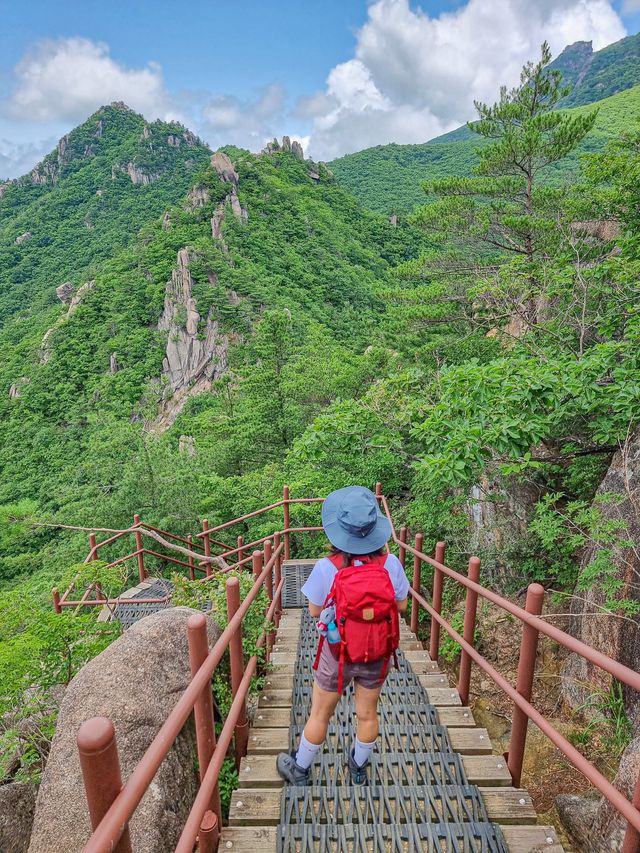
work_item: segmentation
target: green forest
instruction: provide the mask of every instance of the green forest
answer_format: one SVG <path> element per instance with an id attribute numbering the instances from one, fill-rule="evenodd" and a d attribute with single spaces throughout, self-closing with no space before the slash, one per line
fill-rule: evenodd
<path id="1" fill-rule="evenodd" d="M 453 565 L 478 552 L 487 584 L 512 596 L 534 579 L 564 595 L 579 585 L 602 584 L 608 608 L 633 616 L 638 604 L 619 597 L 620 580 L 606 550 L 616 532 L 591 503 L 614 453 L 640 421 L 640 85 L 573 109 L 563 109 L 568 92 L 545 47 L 539 60 L 524 67 L 519 85 L 478 108 L 469 129 L 422 146 L 383 146 L 326 165 L 302 159 L 283 146 L 258 154 L 231 147 L 223 149 L 237 177 L 223 174 L 205 145 L 179 125 L 146 121 L 120 103 L 105 107 L 85 121 L 39 168 L 42 183 L 29 176 L 3 185 L 0 218 L 0 712 L 15 711 L 34 682 L 46 693 L 112 640 L 116 628 L 96 626 L 92 616 L 53 615 L 50 588 L 72 577 L 87 551 L 87 528 L 126 528 L 136 512 L 151 524 L 185 535 L 278 500 L 286 483 L 294 497 L 321 495 L 346 484 L 383 482 L 397 521 L 425 534 L 425 551 L 443 538 Z M 173 332 L 158 328 L 183 249 L 187 259 L 198 323 L 193 342 L 216 336 L 219 365 L 204 390 L 194 382 L 172 410 L 176 392 L 163 364 L 172 335 L 186 334 L 189 320 L 183 305 L 175 305 Z M 485 537 L 473 523 L 473 492 L 498 521 L 501 537 Z M 603 557 L 589 575 L 579 575 L 581 549 L 593 540 L 603 543 Z M 73 310 L 55 292 L 68 281 L 81 294 Z M 246 538 L 263 535 L 259 519 L 247 523 Z M 299 508 L 295 519 L 312 523 L 313 511 Z M 394 225 L 389 214 L 404 211 Z"/>

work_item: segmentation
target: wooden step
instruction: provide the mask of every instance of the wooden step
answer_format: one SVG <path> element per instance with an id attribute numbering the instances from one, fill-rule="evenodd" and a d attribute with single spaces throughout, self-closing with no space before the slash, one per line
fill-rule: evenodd
<path id="1" fill-rule="evenodd" d="M 501 828 L 510 853 L 564 853 L 553 826 L 546 826 L 505 825 Z M 262 825 L 260 826 L 233 826 L 225 827 L 222 834 L 219 850 L 223 851 L 227 850 L 233 853 L 276 853 L 276 831 L 274 826 Z"/>
<path id="2" fill-rule="evenodd" d="M 233 792 L 229 812 L 229 825 L 275 825 L 279 823 L 281 793 L 279 789 L 261 786 L 240 788 Z M 490 820 L 500 824 L 536 824 L 536 813 L 529 795 L 525 790 L 508 787 L 484 787 L 479 789 Z"/>
<path id="3" fill-rule="evenodd" d="M 478 756 L 464 755 L 462 760 L 467 777 L 471 784 L 487 787 L 499 786 L 506 787 L 511 787 L 511 777 L 503 759 L 497 756 Z M 242 759 L 239 774 L 239 787 L 244 788 L 272 787 L 280 788 L 283 783 L 276 770 L 275 757 L 270 754 L 250 754 Z"/>

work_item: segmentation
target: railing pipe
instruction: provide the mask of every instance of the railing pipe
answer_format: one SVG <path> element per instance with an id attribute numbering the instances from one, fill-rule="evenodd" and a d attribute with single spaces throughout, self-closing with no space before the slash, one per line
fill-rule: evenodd
<path id="1" fill-rule="evenodd" d="M 290 535 L 289 531 L 290 523 L 289 487 L 289 486 L 285 485 L 283 488 L 283 503 L 284 535 L 284 560 L 290 560 Z"/>
<path id="2" fill-rule="evenodd" d="M 103 717 L 94 717 L 84 722 L 80 727 L 77 734 L 77 744 L 92 829 L 96 829 L 122 789 L 122 779 L 114 726 L 110 719 Z M 128 825 L 125 825 L 117 843 L 110 848 L 114 853 L 133 853 Z"/>
<path id="3" fill-rule="evenodd" d="M 189 577 L 191 581 L 195 581 L 195 564 L 193 556 L 189 556 Z M 190 534 L 187 538 L 188 543 L 188 547 L 191 552 L 194 550 L 193 545 L 193 539 Z"/>
<path id="4" fill-rule="evenodd" d="M 268 572 L 265 578 L 265 587 L 269 604 L 273 601 L 273 570 Z M 265 647 L 266 645 L 266 660 L 269 660 L 275 637 L 275 632 L 272 630 L 267 633 Z M 271 560 L 272 546 L 271 539 L 264 542 L 263 559 L 264 564 L 266 564 Z"/>
<path id="5" fill-rule="evenodd" d="M 197 794 L 174 853 L 192 853 L 194 840 L 197 834 L 199 824 L 205 813 L 207 797 L 209 792 L 217 782 L 218 776 L 234 731 L 242 705 L 257 666 L 257 657 L 255 653 L 249 660 L 236 696 L 232 703 L 227 717 L 219 736 L 218 745 L 208 769 L 204 780 Z M 266 614 L 266 620 L 272 620 L 276 602 L 272 603 Z M 259 648 L 266 641 L 264 632 L 256 643 Z"/>
<path id="6" fill-rule="evenodd" d="M 424 598 L 420 596 L 420 603 L 449 635 L 494 682 L 528 717 L 540 730 L 569 760 L 573 765 L 587 780 L 593 784 L 614 807 L 636 830 L 640 830 L 640 803 L 638 809 L 605 777 L 562 735 L 548 721 L 531 703 L 526 701 L 507 680 L 488 663 L 482 655 L 448 624 L 442 616 L 436 613 Z M 640 801 L 640 792 L 637 799 Z M 635 853 L 632 847 L 631 853 Z"/>
<path id="7" fill-rule="evenodd" d="M 517 692 L 528 701 L 531 699 L 536 660 L 539 633 L 537 629 L 524 623 L 522 629 L 516 687 Z M 507 765 L 512 777 L 513 784 L 516 788 L 520 786 L 523 762 L 526 743 L 528 720 L 527 716 L 518 706 L 514 706 L 512 722 L 512 726 Z M 525 608 L 528 612 L 538 616 L 542 613 L 545 591 L 543 585 L 536 583 L 531 583 L 528 588 Z"/>
<path id="8" fill-rule="evenodd" d="M 417 594 L 420 594 L 421 588 L 421 561 L 418 556 L 414 556 L 412 588 Z M 412 633 L 417 634 L 419 622 L 419 606 L 415 597 L 412 602 L 411 617 L 410 625 Z M 417 533 L 415 538 L 416 550 L 419 551 L 423 548 L 423 533 Z"/>
<path id="9" fill-rule="evenodd" d="M 407 529 L 404 525 L 400 530 L 400 534 L 399 539 L 400 539 L 398 556 L 401 564 L 403 568 L 405 568 L 406 560 L 406 549 L 404 546 L 406 542 L 407 538 Z"/>
<path id="10" fill-rule="evenodd" d="M 194 712 L 200 780 L 202 782 L 214 752 L 216 743 L 213 712 L 213 704 L 211 684 L 207 683 L 204 687 L 194 705 Z M 203 613 L 196 613 L 189 617 L 187 627 L 190 666 L 192 678 L 196 675 L 201 666 L 205 663 L 209 653 L 207 630 L 207 619 Z M 219 789 L 216 784 L 208 807 L 218 816 L 218 826 L 222 826 L 222 815 Z"/>
<path id="11" fill-rule="evenodd" d="M 211 556 L 211 545 L 209 531 L 208 519 L 203 519 L 202 524 L 203 529 L 202 533 L 204 548 L 204 554 L 207 558 Z M 211 574 L 211 564 L 208 560 L 205 565 L 205 571 L 208 578 Z"/>
<path id="12" fill-rule="evenodd" d="M 443 564 L 438 563 L 431 557 L 423 553 L 418 553 L 422 560 L 435 568 L 439 568 L 444 574 L 468 589 L 472 589 L 485 599 L 493 603 L 519 620 L 536 628 L 542 633 L 569 650 L 579 655 L 637 691 L 640 691 L 640 673 L 616 661 L 552 625 L 541 618 L 528 613 L 522 608 Z M 382 500 L 387 516 L 391 521 L 387 503 L 384 495 Z M 407 551 L 413 555 L 417 553 L 415 548 L 407 544 Z M 393 540 L 398 543 L 397 535 L 393 528 Z"/>
<path id="13" fill-rule="evenodd" d="M 142 535 L 140 531 L 140 516 L 137 514 L 134 515 L 134 532 L 136 547 L 136 553 L 138 566 L 139 578 L 140 582 L 143 582 L 146 578 L 146 573 L 145 568 Z"/>
<path id="14" fill-rule="evenodd" d="M 473 646 L 475 631 L 478 594 L 474 589 L 467 588 L 464 617 L 463 637 L 466 642 Z M 461 655 L 458 684 L 458 690 L 463 706 L 467 705 L 469 700 L 471 669 L 471 659 L 464 649 Z M 469 579 L 475 583 L 479 582 L 480 570 L 480 559 L 474 556 L 469 559 L 468 574 Z"/>
<path id="15" fill-rule="evenodd" d="M 432 605 L 436 612 L 441 613 L 442 605 L 443 579 L 442 573 L 439 568 L 434 568 L 432 595 Z M 429 653 L 432 660 L 437 662 L 439 657 L 440 637 L 440 626 L 437 621 L 431 620 L 430 633 L 430 646 Z M 445 542 L 437 542 L 435 552 L 435 558 L 437 562 L 443 563 L 445 555 Z"/>
<path id="16" fill-rule="evenodd" d="M 242 623 L 232 635 L 229 644 L 232 697 L 236 697 L 243 678 L 243 671 L 244 667 L 242 637 Z M 235 728 L 235 758 L 236 768 L 239 769 L 241 758 L 246 754 L 248 741 L 248 723 L 246 713 L 246 702 L 243 702 Z M 231 622 L 237 612 L 240 605 L 240 589 L 238 577 L 230 577 L 226 582 L 226 593 L 228 622 Z"/>
<path id="17" fill-rule="evenodd" d="M 271 510 L 282 506 L 282 501 L 279 501 L 259 509 L 213 527 L 208 528 L 209 533 L 217 532 L 218 531 L 263 514 Z M 206 535 L 204 530 L 196 535 L 198 538 L 202 538 Z"/>
<path id="18" fill-rule="evenodd" d="M 202 689 L 210 682 L 212 674 L 225 652 L 230 640 L 259 592 L 264 577 L 260 576 L 255 582 L 234 616 L 224 629 L 208 656 L 206 661 L 181 696 L 128 779 L 122 790 L 87 844 L 83 853 L 110 853 L 113 849 L 114 839 L 119 839 L 121 831 L 135 811 L 147 788 L 189 716 Z M 209 766 L 209 773 L 215 765 L 218 771 L 224 757 L 223 753 L 218 761 L 218 754 L 227 749 L 221 733 L 214 756 Z M 248 665 L 242 680 L 243 685 L 250 669 Z M 265 574 L 270 567 L 266 567 L 262 570 Z M 202 811 L 201 820 L 208 806 Z"/>

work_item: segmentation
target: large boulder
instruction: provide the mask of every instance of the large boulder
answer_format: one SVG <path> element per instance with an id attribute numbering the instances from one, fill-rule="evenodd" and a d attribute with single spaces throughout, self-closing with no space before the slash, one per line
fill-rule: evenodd
<path id="1" fill-rule="evenodd" d="M 190 681 L 187 636 L 187 620 L 194 611 L 184 606 L 164 610 L 140 620 L 97 657 L 84 666 L 71 682 L 61 705 L 54 739 L 38 796 L 29 853 L 50 853 L 55 850 L 67 853 L 80 853 L 91 832 L 76 742 L 77 731 L 85 720 L 95 716 L 106 716 L 114 722 L 124 782 L 129 776 Z M 138 853 L 161 853 L 174 850 L 198 787 L 195 740 L 190 722 L 178 737 L 137 809 L 130 826 L 133 849 Z M 208 619 L 210 644 L 219 636 L 219 629 Z"/>
<path id="2" fill-rule="evenodd" d="M 35 787 L 28 783 L 13 782 L 8 784 L 0 785 L 0 852 L 5 853 L 26 853 L 28 847 L 35 807 Z"/>
<path id="3" fill-rule="evenodd" d="M 605 523 L 616 527 L 614 541 L 610 543 L 591 542 L 586 549 L 582 561 L 581 574 L 591 570 L 604 555 L 611 566 L 615 580 L 619 585 L 617 598 L 640 603 L 640 552 L 637 547 L 640 537 L 640 431 L 639 429 L 613 458 L 599 489 L 594 503 Z M 585 643 L 635 670 L 640 656 L 640 612 L 628 618 L 620 618 L 620 613 L 611 613 L 607 607 L 603 583 L 590 583 L 587 589 L 578 589 L 571 603 L 572 633 Z M 594 693 L 608 694 L 612 684 L 612 676 L 578 655 L 572 654 L 567 658 L 562 675 L 563 695 L 571 706 L 584 708 Z M 633 690 L 622 685 L 626 711 L 636 730 L 640 730 L 640 695 Z"/>

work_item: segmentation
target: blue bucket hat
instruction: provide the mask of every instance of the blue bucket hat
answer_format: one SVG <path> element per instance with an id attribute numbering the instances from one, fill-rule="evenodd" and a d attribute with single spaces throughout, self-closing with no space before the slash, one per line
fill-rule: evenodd
<path id="1" fill-rule="evenodd" d="M 322 505 L 322 522 L 323 528 L 331 544 L 343 552 L 351 554 L 369 554 L 382 548 L 389 539 L 392 533 L 390 522 L 380 511 L 376 497 L 369 489 L 359 486 L 350 486 L 335 491 L 328 495 Z"/>

